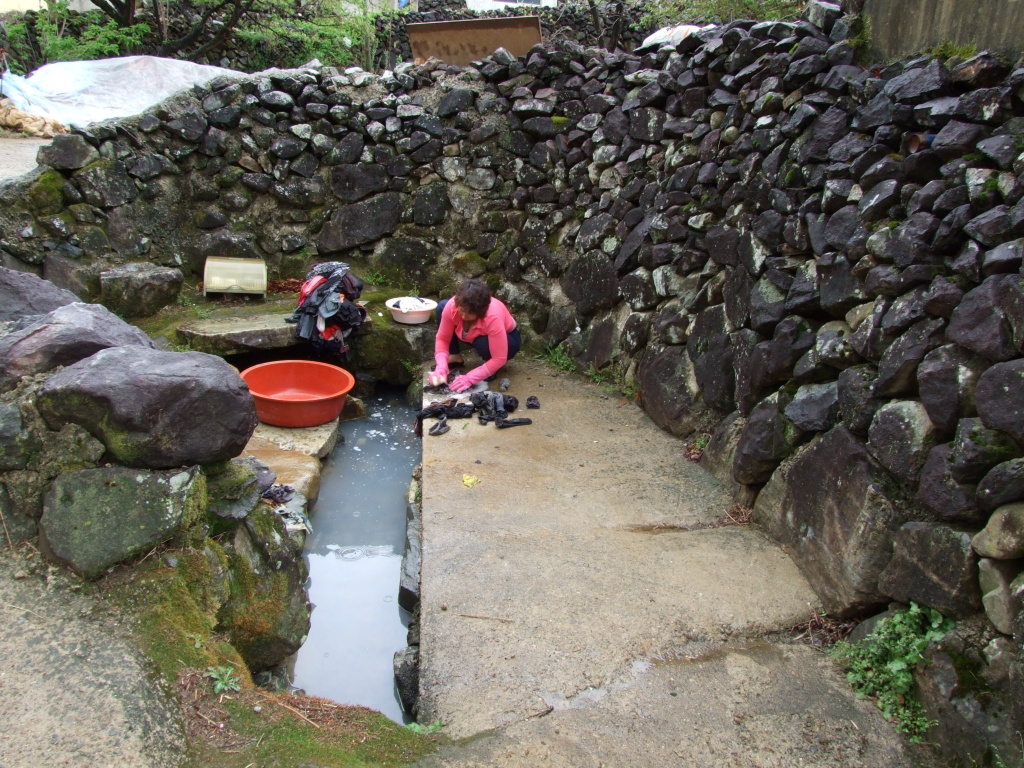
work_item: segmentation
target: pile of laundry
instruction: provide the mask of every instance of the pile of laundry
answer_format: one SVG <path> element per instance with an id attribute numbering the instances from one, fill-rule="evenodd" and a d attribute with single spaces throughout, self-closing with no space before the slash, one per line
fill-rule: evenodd
<path id="1" fill-rule="evenodd" d="M 343 262 L 324 262 L 316 265 L 308 272 L 301 287 L 297 309 L 284 321 L 297 324 L 296 337 L 310 343 L 317 353 L 340 354 L 349 351 L 348 339 L 352 332 L 367 319 L 367 311 L 357 301 L 362 292 L 364 283 L 350 271 L 349 265 Z"/>
<path id="2" fill-rule="evenodd" d="M 515 411 L 519 406 L 519 400 L 515 396 L 494 392 L 473 392 L 468 403 L 460 401 L 455 397 L 433 402 L 417 413 L 414 428 L 416 436 L 423 436 L 423 419 L 428 418 L 436 418 L 437 422 L 429 428 L 428 434 L 435 436 L 443 435 L 449 431 L 448 419 L 471 418 L 475 413 L 481 426 L 493 422 L 498 429 L 532 424 L 532 419 L 523 417 L 510 418 L 509 414 Z M 540 408 L 540 403 L 537 397 L 529 396 L 526 403 L 528 408 Z"/>

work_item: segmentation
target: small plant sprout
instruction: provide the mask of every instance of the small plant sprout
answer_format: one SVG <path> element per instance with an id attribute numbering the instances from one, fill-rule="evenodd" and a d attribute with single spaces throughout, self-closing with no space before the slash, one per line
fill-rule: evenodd
<path id="1" fill-rule="evenodd" d="M 209 666 L 204 673 L 204 677 L 210 678 L 213 682 L 214 692 L 218 694 L 230 691 L 240 691 L 241 678 L 234 674 L 235 668 L 232 666 L 219 667 Z"/>

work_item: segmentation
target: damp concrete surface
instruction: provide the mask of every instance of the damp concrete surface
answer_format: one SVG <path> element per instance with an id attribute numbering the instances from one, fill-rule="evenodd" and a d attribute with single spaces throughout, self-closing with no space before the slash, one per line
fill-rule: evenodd
<path id="1" fill-rule="evenodd" d="M 501 430 L 473 419 L 451 420 L 448 434 L 424 437 L 421 661 L 419 723 L 441 722 L 452 742 L 419 766 L 554 766 L 622 768 L 672 766 L 912 766 L 922 759 L 870 702 L 858 700 L 835 664 L 818 649 L 767 639 L 810 617 L 820 604 L 790 557 L 753 525 L 696 527 L 726 519 L 734 503 L 715 479 L 685 457 L 684 442 L 657 428 L 635 403 L 578 375 L 559 374 L 533 360 L 516 358 L 503 373 L 520 402 L 537 395 L 541 409 L 516 411 L 534 424 Z"/>
<path id="2" fill-rule="evenodd" d="M 311 512 L 313 532 L 307 539 L 305 552 L 310 574 L 307 586 L 313 607 L 309 636 L 292 661 L 292 684 L 309 694 L 346 704 L 356 704 L 376 709 L 399 723 L 410 721 L 400 704 L 394 683 L 393 654 L 407 645 L 409 614 L 398 605 L 401 562 L 405 543 L 407 495 L 414 468 L 421 460 L 420 442 L 412 428 L 414 410 L 399 391 L 366 399 L 367 418 L 340 423 L 341 438 L 322 466 L 319 496 Z"/>

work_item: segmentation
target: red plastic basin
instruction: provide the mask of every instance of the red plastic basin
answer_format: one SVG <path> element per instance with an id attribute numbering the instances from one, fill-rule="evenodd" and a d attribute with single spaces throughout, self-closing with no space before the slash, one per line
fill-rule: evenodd
<path id="1" fill-rule="evenodd" d="M 346 370 L 326 363 L 297 360 L 283 360 L 260 364 L 247 369 L 241 373 L 254 398 L 259 420 L 270 425 L 293 428 L 315 426 L 329 422 L 338 417 L 343 408 L 346 396 L 355 385 L 354 377 Z"/>

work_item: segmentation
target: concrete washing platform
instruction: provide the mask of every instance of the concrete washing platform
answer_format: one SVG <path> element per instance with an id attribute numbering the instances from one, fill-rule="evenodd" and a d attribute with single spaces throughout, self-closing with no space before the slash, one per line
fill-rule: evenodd
<path id="1" fill-rule="evenodd" d="M 870 702 L 858 701 L 832 661 L 810 647 L 769 642 L 764 635 L 807 619 L 817 607 L 816 597 L 789 557 L 753 526 L 697 527 L 726 518 L 733 502 L 712 477 L 685 458 L 682 443 L 653 425 L 638 407 L 580 377 L 556 374 L 536 361 L 516 359 L 504 371 L 521 403 L 535 394 L 543 407 L 513 414 L 532 417 L 534 424 L 501 430 L 473 419 L 451 420 L 448 434 L 424 437 L 420 723 L 442 722 L 453 742 L 420 766 L 831 766 L 902 766 L 916 763 L 905 742 Z"/>

